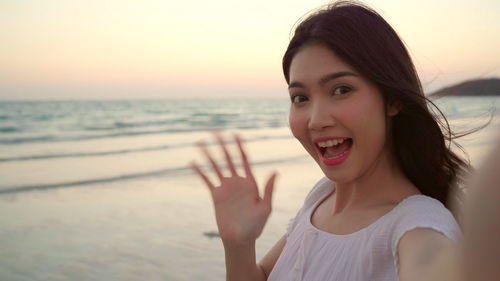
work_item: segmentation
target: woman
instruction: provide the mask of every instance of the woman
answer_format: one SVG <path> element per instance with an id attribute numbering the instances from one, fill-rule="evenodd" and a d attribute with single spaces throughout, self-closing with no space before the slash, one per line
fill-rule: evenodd
<path id="1" fill-rule="evenodd" d="M 283 59 L 284 75 L 289 87 L 291 106 L 289 119 L 291 131 L 321 168 L 325 175 L 313 188 L 286 233 L 257 265 L 255 261 L 255 241 L 260 234 L 271 211 L 271 200 L 276 173 L 267 182 L 263 197 L 259 196 L 258 189 L 240 140 L 234 137 L 239 147 L 245 172 L 244 176 L 238 175 L 221 135 L 216 136 L 223 150 L 231 176 L 224 177 L 220 167 L 202 143 L 201 147 L 221 183 L 217 188 L 194 162 L 192 166 L 209 188 L 215 205 L 216 219 L 225 250 L 227 275 L 229 280 L 420 280 L 432 271 L 431 265 L 442 249 L 446 249 L 460 238 L 460 229 L 449 209 L 446 200 L 459 175 L 468 168 L 467 164 L 450 150 L 446 142 L 451 140 L 451 132 L 444 136 L 437 120 L 429 111 L 420 83 L 408 52 L 394 30 L 376 12 L 358 3 L 338 2 L 309 17 L 298 26 Z"/>

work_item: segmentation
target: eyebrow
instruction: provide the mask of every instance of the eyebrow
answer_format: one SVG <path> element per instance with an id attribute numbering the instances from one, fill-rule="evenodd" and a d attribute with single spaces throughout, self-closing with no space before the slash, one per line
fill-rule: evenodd
<path id="1" fill-rule="evenodd" d="M 339 72 L 328 74 L 321 78 L 320 79 L 318 83 L 321 85 L 323 85 L 332 80 L 345 76 L 360 76 L 356 74 L 355 73 L 347 71 L 341 71 L 343 72 Z M 303 83 L 299 82 L 291 82 L 288 87 L 289 89 L 292 88 L 296 87 L 301 88 L 305 88 L 305 86 Z"/>

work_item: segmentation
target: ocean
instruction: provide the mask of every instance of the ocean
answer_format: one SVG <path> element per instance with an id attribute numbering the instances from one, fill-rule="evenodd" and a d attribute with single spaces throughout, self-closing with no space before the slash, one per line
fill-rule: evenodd
<path id="1" fill-rule="evenodd" d="M 221 241 L 216 235 L 217 229 L 210 199 L 205 186 L 188 167 L 190 160 L 205 163 L 195 145 L 200 139 L 214 145 L 210 130 L 221 129 L 229 140 L 232 133 L 239 133 L 244 141 L 258 181 L 262 183 L 273 170 L 279 172 L 274 200 L 273 212 L 257 245 L 258 259 L 284 234 L 288 220 L 295 215 L 309 189 L 322 175 L 321 171 L 291 134 L 288 125 L 289 100 L 285 98 L 232 98 L 228 99 L 196 99 L 97 101 L 0 101 L 0 233 L 0 280 L 225 280 L 224 257 Z M 483 125 L 491 118 L 487 127 L 458 141 L 468 153 L 473 165 L 479 163 L 497 140 L 500 124 L 497 108 L 500 97 L 447 97 L 434 101 L 447 116 L 453 129 L 463 131 Z M 235 154 L 235 146 L 229 148 Z"/>

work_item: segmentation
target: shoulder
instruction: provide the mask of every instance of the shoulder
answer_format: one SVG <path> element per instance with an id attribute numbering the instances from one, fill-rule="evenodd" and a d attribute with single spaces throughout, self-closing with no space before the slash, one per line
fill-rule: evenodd
<path id="1" fill-rule="evenodd" d="M 414 195 L 405 199 L 396 206 L 393 214 L 392 223 L 393 221 L 392 246 L 393 254 L 395 258 L 396 267 L 399 269 L 400 259 L 412 264 L 427 262 L 429 257 L 438 250 L 459 240 L 462 236 L 460 228 L 453 215 L 441 202 L 433 198 L 423 195 Z"/>
<path id="2" fill-rule="evenodd" d="M 294 218 L 289 221 L 287 228 L 287 236 L 295 229 L 299 222 L 304 216 L 308 211 L 311 208 L 320 200 L 335 189 L 334 183 L 329 179 L 327 177 L 323 177 L 314 185 L 306 197 L 302 206 Z"/>
<path id="3" fill-rule="evenodd" d="M 405 199 L 396 206 L 393 216 L 394 226 L 394 238 L 396 243 L 407 231 L 419 228 L 429 228 L 441 233 L 453 241 L 459 240 L 461 236 L 460 228 L 453 215 L 441 202 L 433 198 L 423 195 L 413 195 Z"/>
<path id="4" fill-rule="evenodd" d="M 323 177 L 315 184 L 306 197 L 304 203 L 304 207 L 310 207 L 316 203 L 319 200 L 325 196 L 330 193 L 335 189 L 335 185 L 333 181 L 332 181 L 326 177 Z"/>

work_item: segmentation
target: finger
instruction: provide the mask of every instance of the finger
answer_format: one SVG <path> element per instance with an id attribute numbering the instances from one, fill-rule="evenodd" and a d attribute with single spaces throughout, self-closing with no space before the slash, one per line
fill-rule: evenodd
<path id="1" fill-rule="evenodd" d="M 266 204 L 270 206 L 272 205 L 272 196 L 274 188 L 275 181 L 278 174 L 275 172 L 269 179 L 267 182 L 265 187 L 263 200 L 265 203 Z"/>
<path id="2" fill-rule="evenodd" d="M 200 142 L 198 145 L 202 151 L 203 153 L 209 161 L 214 171 L 217 175 L 220 181 L 222 182 L 223 176 L 221 171 L 214 159 L 211 156 L 205 144 L 206 143 Z"/>
<path id="3" fill-rule="evenodd" d="M 237 176 L 237 173 L 234 165 L 230 155 L 226 147 L 225 141 L 224 140 L 220 132 L 218 131 L 217 131 L 214 133 L 218 142 L 222 148 L 226 159 L 227 164 L 232 176 Z"/>
<path id="4" fill-rule="evenodd" d="M 211 192 L 212 191 L 215 187 L 204 173 L 197 164 L 193 161 L 189 163 L 189 164 L 194 171 L 200 176 L 205 183 Z"/>
<path id="5" fill-rule="evenodd" d="M 242 164 L 244 168 L 245 173 L 247 178 L 253 178 L 253 174 L 252 174 L 250 165 L 248 159 L 248 158 L 243 148 L 241 139 L 240 138 L 237 134 L 234 134 L 234 138 L 238 146 L 241 156 L 242 160 Z"/>

